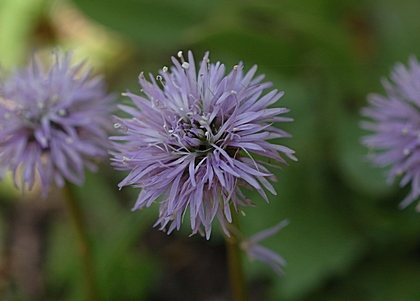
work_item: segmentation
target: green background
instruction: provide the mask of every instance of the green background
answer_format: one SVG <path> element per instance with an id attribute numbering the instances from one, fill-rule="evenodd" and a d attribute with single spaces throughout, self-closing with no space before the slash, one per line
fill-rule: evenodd
<path id="1" fill-rule="evenodd" d="M 110 90 L 120 93 L 128 89 L 138 94 L 137 76 L 142 71 L 155 73 L 165 65 L 170 66 L 170 57 L 180 50 L 193 50 L 197 60 L 209 49 L 211 60 L 224 62 L 229 69 L 242 60 L 247 70 L 255 63 L 277 89 L 286 91 L 277 105 L 290 108 L 294 123 L 279 125 L 294 137 L 279 142 L 295 150 L 299 160 L 277 172 L 276 196 L 271 195 L 269 205 L 255 193 L 249 194 L 258 207 L 243 209 L 246 214 L 241 220 L 245 235 L 249 236 L 288 217 L 292 223 L 263 244 L 284 256 L 288 263 L 285 277 L 279 277 L 265 264 L 244 259 L 250 289 L 258 291 L 255 300 L 420 301 L 420 217 L 413 205 L 402 211 L 397 207 L 409 189 L 386 184 L 386 170 L 373 169 L 366 158 L 367 150 L 360 145 L 360 137 L 366 133 L 359 128 L 361 107 L 366 106 L 366 94 L 384 93 L 380 80 L 389 73 L 396 62 L 406 63 L 410 55 L 420 55 L 420 2 L 408 0 L 368 0 L 364 1 L 318 0 L 252 1 L 164 0 L 86 0 L 64 1 L 30 0 L 0 0 L 0 60 L 5 72 L 16 65 L 23 65 L 33 51 L 48 52 L 56 45 L 75 50 L 78 57 L 87 58 L 98 73 L 104 73 Z M 103 162 L 99 173 L 88 173 L 86 184 L 74 190 L 82 202 L 92 243 L 102 300 L 211 300 L 210 296 L 218 296 L 217 285 L 210 285 L 213 264 L 206 270 L 195 271 L 194 267 L 210 252 L 223 253 L 223 237 L 216 225 L 209 243 L 202 237 L 188 238 L 190 225 L 184 224 L 181 231 L 168 237 L 151 229 L 157 215 L 157 206 L 138 212 L 130 212 L 139 191 L 128 187 L 119 191 L 116 184 L 124 178 L 124 173 L 113 171 L 108 162 Z M 10 300 L 83 300 L 84 292 L 75 239 L 58 191 L 47 202 L 16 191 L 7 179 L 0 184 L 0 228 L 2 273 L 0 279 L 0 298 Z M 37 291 L 25 282 L 12 263 L 16 244 L 25 234 L 37 241 L 36 248 L 27 247 L 23 256 L 38 255 L 35 266 L 41 276 Z M 174 274 L 184 279 L 190 268 L 196 272 L 195 282 L 171 283 Z M 196 291 L 208 291 L 208 299 L 194 299 L 188 291 L 189 287 Z M 158 291 L 165 288 L 176 293 L 172 299 L 161 298 Z M 17 230 L 31 215 L 35 216 L 22 233 Z M 216 277 L 225 282 L 226 275 L 222 274 Z M 188 257 L 194 258 L 197 262 L 188 262 Z"/>

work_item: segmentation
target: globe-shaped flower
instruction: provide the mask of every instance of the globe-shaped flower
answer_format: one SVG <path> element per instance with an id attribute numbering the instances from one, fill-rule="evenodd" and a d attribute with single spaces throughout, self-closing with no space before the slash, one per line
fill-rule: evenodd
<path id="1" fill-rule="evenodd" d="M 131 172 L 118 186 L 131 185 L 142 188 L 133 210 L 149 206 L 160 197 L 160 214 L 156 225 L 160 224 L 162 230 L 171 222 L 167 233 L 179 227 L 188 207 L 193 235 L 198 232 L 203 234 L 201 225 L 204 226 L 206 237 L 210 237 L 212 220 L 217 217 L 227 235 L 226 221 L 231 224 L 231 204 L 236 212 L 239 206 L 252 206 L 253 204 L 242 191 L 243 187 L 254 188 L 268 201 L 264 188 L 275 195 L 275 190 L 267 179 L 275 179 L 265 166 L 269 165 L 266 161 L 286 163 L 281 154 L 294 160 L 293 151 L 287 147 L 267 142 L 271 139 L 291 136 L 272 125 L 277 122 L 291 121 L 291 118 L 279 116 L 290 111 L 285 108 L 267 108 L 278 100 L 284 93 L 274 90 L 262 96 L 263 89 L 271 87 L 272 83 L 261 83 L 263 75 L 253 78 L 258 66 L 253 67 L 244 75 L 242 62 L 235 66 L 225 77 L 225 66 L 219 62 L 210 65 L 208 52 L 204 57 L 197 72 L 192 53 L 188 52 L 188 61 L 184 60 L 181 51 L 177 58 L 172 58 L 174 66 L 170 69 L 163 67 L 156 79 L 150 74 L 150 83 L 141 72 L 139 80 L 144 96 L 127 93 L 137 107 L 119 106 L 133 118 L 115 118 L 115 127 L 121 129 L 124 135 L 112 138 L 126 143 L 115 142 L 113 154 L 113 164 L 117 169 Z"/>
<path id="2" fill-rule="evenodd" d="M 400 207 L 404 208 L 410 204 L 419 197 L 420 193 L 420 65 L 415 57 L 411 57 L 407 68 L 402 64 L 397 64 L 392 72 L 390 77 L 393 83 L 385 79 L 383 81 L 383 85 L 387 93 L 386 96 L 376 94 L 370 95 L 369 100 L 370 106 L 362 109 L 362 115 L 371 118 L 373 121 L 366 121 L 362 123 L 362 127 L 375 133 L 362 138 L 362 143 L 372 150 L 372 160 L 375 165 L 380 167 L 391 166 L 388 175 L 388 180 L 391 184 L 397 177 L 402 176 L 399 186 L 404 186 L 411 182 L 411 191 L 405 199 L 400 203 Z M 416 209 L 420 210 L 420 206 Z"/>
<path id="3" fill-rule="evenodd" d="M 83 64 L 79 64 L 72 67 L 72 55 L 56 49 L 54 53 L 55 61 L 47 71 L 34 57 L 27 67 L 15 70 L 3 79 L 0 86 L 0 178 L 9 170 L 13 172 L 16 186 L 31 189 L 38 175 L 43 187 L 43 197 L 47 196 L 49 188 L 54 181 L 58 187 L 62 187 L 66 180 L 79 185 L 84 182 L 84 167 L 94 171 L 96 167 L 94 159 L 107 156 L 108 138 L 106 130 L 114 107 L 113 103 L 114 97 L 106 94 L 106 87 L 100 77 L 90 79 L 90 70 L 83 68 Z"/>

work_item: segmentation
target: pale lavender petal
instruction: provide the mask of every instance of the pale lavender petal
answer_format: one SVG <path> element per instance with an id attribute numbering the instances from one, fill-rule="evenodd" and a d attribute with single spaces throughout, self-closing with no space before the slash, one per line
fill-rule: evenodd
<path id="1" fill-rule="evenodd" d="M 290 220 L 287 219 L 282 221 L 273 227 L 262 231 L 257 233 L 258 234 L 253 235 L 251 239 L 255 242 L 259 242 L 275 234 L 290 223 Z"/>
<path id="2" fill-rule="evenodd" d="M 3 172 L 9 168 L 15 176 L 16 185 L 22 188 L 31 188 L 34 184 L 36 176 L 40 178 L 43 188 L 43 196 L 47 197 L 49 188 L 54 182 L 59 187 L 63 187 L 65 180 L 81 185 L 84 181 L 84 166 L 91 170 L 96 170 L 96 158 L 106 158 L 109 145 L 107 137 L 112 111 L 114 111 L 114 96 L 106 94 L 106 88 L 101 77 L 90 79 L 90 70 L 82 72 L 82 64 L 72 66 L 72 54 L 54 50 L 55 62 L 48 68 L 44 68 L 35 57 L 27 67 L 11 72 L 0 85 L 0 163 Z M 21 178 L 16 172 L 22 167 Z"/>
<path id="3" fill-rule="evenodd" d="M 150 74 L 147 80 L 143 72 L 138 77 L 144 95 L 138 96 L 129 92 L 124 94 L 132 100 L 134 107 L 119 106 L 130 117 L 126 118 L 115 117 L 115 128 L 120 129 L 122 135 L 110 138 L 113 142 L 111 163 L 116 169 L 130 172 L 126 178 L 120 182 L 119 187 L 130 185 L 142 188 L 133 210 L 149 206 L 159 198 L 160 206 L 160 214 L 156 224 L 162 229 L 168 228 L 168 232 L 179 229 L 183 216 L 188 212 L 192 231 L 210 237 L 213 219 L 218 219 L 224 232 L 228 234 L 226 222 L 232 222 L 232 213 L 228 203 L 232 202 L 235 212 L 241 206 L 251 206 L 255 205 L 240 191 L 240 186 L 255 188 L 267 202 L 268 200 L 264 188 L 275 194 L 274 188 L 268 181 L 276 180 L 265 166 L 271 167 L 270 163 L 254 159 L 254 154 L 286 164 L 284 157 L 294 159 L 292 150 L 286 147 L 273 144 L 267 141 L 276 138 L 291 137 L 288 133 L 272 125 L 292 119 L 278 116 L 289 112 L 287 108 L 267 107 L 274 104 L 283 96 L 283 92 L 273 91 L 265 93 L 265 89 L 271 87 L 273 83 L 261 83 L 263 76 L 254 77 L 258 66 L 253 66 L 248 72 L 244 72 L 242 63 L 238 63 L 227 75 L 225 66 L 219 62 L 210 63 L 208 51 L 199 64 L 195 64 L 192 52 L 188 52 L 187 57 L 181 52 L 172 59 L 173 66 L 159 71 L 158 78 Z"/>
<path id="4" fill-rule="evenodd" d="M 291 222 L 287 219 L 282 221 L 273 227 L 259 232 L 248 239 L 244 239 L 241 243 L 241 247 L 251 259 L 256 259 L 266 263 L 270 265 L 273 270 L 277 273 L 282 276 L 284 274 L 281 268 L 282 266 L 286 266 L 286 262 L 283 257 L 271 250 L 265 247 L 258 245 L 259 242 L 272 236 L 278 232 L 284 227 L 288 225 Z"/>
<path id="5" fill-rule="evenodd" d="M 253 258 L 269 264 L 272 269 L 278 274 L 283 277 L 284 273 L 280 267 L 282 266 L 286 266 L 286 262 L 280 255 L 269 249 L 261 246 L 255 245 L 248 253 L 248 255 Z"/>
<path id="6" fill-rule="evenodd" d="M 391 166 L 388 175 L 388 183 L 392 183 L 397 177 L 401 177 L 400 186 L 404 186 L 411 182 L 411 191 L 407 196 L 400 204 L 400 208 L 405 208 L 418 198 L 420 194 L 420 84 L 420 65 L 417 59 L 413 56 L 409 60 L 408 68 L 400 63 L 396 65 L 391 73 L 391 82 L 384 79 L 382 83 L 388 95 L 383 96 L 378 94 L 368 96 L 369 106 L 361 110 L 361 114 L 371 120 L 362 122 L 361 127 L 374 133 L 367 136 L 362 137 L 362 143 L 369 148 L 369 157 L 375 166 L 380 167 Z M 420 202 L 417 208 L 420 209 Z"/>

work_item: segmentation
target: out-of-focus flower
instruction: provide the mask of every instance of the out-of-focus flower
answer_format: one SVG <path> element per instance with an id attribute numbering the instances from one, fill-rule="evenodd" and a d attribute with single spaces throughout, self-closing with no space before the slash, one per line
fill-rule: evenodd
<path id="1" fill-rule="evenodd" d="M 280 255 L 269 249 L 265 247 L 258 245 L 259 242 L 275 234 L 280 231 L 283 227 L 287 226 L 291 222 L 287 219 L 282 221 L 278 224 L 271 228 L 261 231 L 249 238 L 243 240 L 240 244 L 241 249 L 252 259 L 259 260 L 266 263 L 270 265 L 273 270 L 278 274 L 282 276 L 284 274 L 281 268 L 282 266 L 286 266 L 286 262 Z"/>
<path id="2" fill-rule="evenodd" d="M 258 66 L 253 67 L 244 75 L 242 62 L 238 64 L 225 76 L 225 65 L 218 62 L 210 65 L 209 53 L 206 53 L 197 71 L 192 53 L 188 52 L 188 61 L 179 51 L 178 58 L 172 58 L 174 66 L 169 69 L 164 66 L 155 79 L 151 74 L 149 83 L 141 72 L 139 79 L 145 97 L 129 93 L 124 94 L 132 99 L 137 108 L 119 106 L 133 118 L 116 118 L 114 127 L 121 129 L 124 135 L 112 139 L 127 142 L 122 144 L 115 142 L 113 164 L 117 169 L 130 171 L 129 175 L 119 184 L 120 187 L 131 185 L 142 188 L 133 210 L 148 207 L 161 196 L 160 213 L 156 226 L 160 223 L 162 231 L 172 221 L 167 233 L 179 227 L 188 207 L 193 235 L 198 232 L 203 233 L 200 225 L 204 226 L 206 237 L 210 237 L 212 220 L 217 217 L 227 235 L 226 222 L 232 223 L 230 202 L 236 212 L 239 206 L 252 206 L 253 204 L 242 192 L 241 187 L 254 188 L 268 201 L 263 187 L 275 195 L 275 190 L 267 179 L 276 180 L 266 167 L 267 163 L 262 158 L 286 164 L 281 154 L 295 161 L 294 151 L 284 146 L 267 142 L 271 139 L 291 136 L 272 125 L 277 122 L 293 121 L 291 118 L 279 116 L 290 111 L 285 108 L 267 108 L 278 100 L 284 93 L 274 90 L 262 96 L 263 90 L 272 86 L 270 82 L 262 83 L 263 75 L 253 78 Z"/>
<path id="3" fill-rule="evenodd" d="M 43 187 L 43 197 L 47 196 L 49 188 L 54 181 L 58 187 L 62 187 L 66 180 L 79 185 L 84 183 L 84 166 L 93 171 L 97 168 L 94 159 L 106 157 L 109 144 L 106 130 L 114 107 L 114 96 L 106 94 L 106 88 L 101 78 L 97 77 L 90 79 L 91 71 L 85 68 L 83 63 L 72 66 L 72 53 L 64 53 L 59 50 L 54 50 L 55 62 L 47 69 L 34 57 L 27 67 L 15 70 L 3 79 L 0 86 L 0 178 L 9 170 L 13 172 L 16 186 L 31 189 L 38 175 Z"/>
<path id="4" fill-rule="evenodd" d="M 400 63 L 395 66 L 390 77 L 393 83 L 385 79 L 383 81 L 383 85 L 387 93 L 386 96 L 375 94 L 369 96 L 369 102 L 370 106 L 362 109 L 362 115 L 370 118 L 374 121 L 366 121 L 361 124 L 363 128 L 375 133 L 362 138 L 362 143 L 372 150 L 372 160 L 375 165 L 380 167 L 391 166 L 388 175 L 388 182 L 392 183 L 396 177 L 402 176 L 399 186 L 404 186 L 411 182 L 411 191 L 405 199 L 400 203 L 400 207 L 404 208 L 410 204 L 419 197 L 420 193 L 420 65 L 418 61 L 415 57 L 411 57 L 407 67 Z M 420 203 L 417 209 L 420 210 Z"/>

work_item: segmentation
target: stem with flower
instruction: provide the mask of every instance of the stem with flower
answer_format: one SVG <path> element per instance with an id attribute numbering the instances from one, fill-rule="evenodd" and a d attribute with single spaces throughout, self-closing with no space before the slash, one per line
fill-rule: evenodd
<path id="1" fill-rule="evenodd" d="M 242 251 L 240 248 L 241 239 L 239 229 L 239 220 L 234 208 L 231 202 L 230 206 L 232 214 L 232 223 L 230 224 L 232 231 L 229 231 L 230 236 L 225 236 L 226 241 L 227 253 L 228 268 L 231 291 L 233 301 L 244 301 L 248 300 L 245 279 L 243 271 L 242 260 Z"/>

